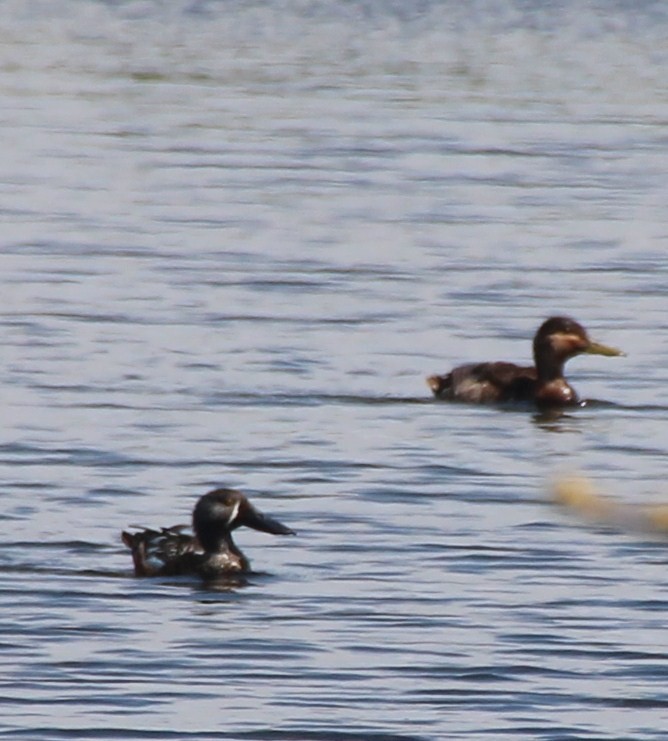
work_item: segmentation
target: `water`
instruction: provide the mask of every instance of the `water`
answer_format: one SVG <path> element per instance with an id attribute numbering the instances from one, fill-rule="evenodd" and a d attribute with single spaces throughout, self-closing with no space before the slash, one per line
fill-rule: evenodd
<path id="1" fill-rule="evenodd" d="M 666 503 L 666 307 L 667 15 L 662 3 L 504 3 L 114 2 L 5 2 L 0 32 L 2 343 L 0 469 L 3 533 L 0 603 L 1 731 L 4 738 L 329 740 L 394 739 L 663 739 L 668 726 L 666 541 L 659 536 L 589 521 L 552 505 L 549 481 L 560 472 L 584 471 L 601 491 L 628 505 Z M 237 539 L 256 570 L 244 587 L 213 590 L 187 579 L 136 580 L 118 534 L 127 524 L 170 525 L 188 520 L 195 498 L 218 483 L 241 487 L 259 507 L 299 532 L 295 539 L 241 531 Z M 559 417 L 433 402 L 423 377 L 473 359 L 528 360 L 532 334 L 544 316 L 573 314 L 600 340 L 626 349 L 628 358 L 579 358 L 568 367 L 578 393 L 597 402 Z"/>

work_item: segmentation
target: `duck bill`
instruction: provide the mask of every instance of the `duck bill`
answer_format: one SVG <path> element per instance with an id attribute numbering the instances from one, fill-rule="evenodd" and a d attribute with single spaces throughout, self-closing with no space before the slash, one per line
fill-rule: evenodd
<path id="1" fill-rule="evenodd" d="M 293 530 L 274 519 L 264 514 L 248 503 L 239 517 L 239 524 L 264 532 L 272 534 L 285 535 L 296 535 Z"/>
<path id="2" fill-rule="evenodd" d="M 591 341 L 584 352 L 588 354 L 592 354 L 610 357 L 619 356 L 625 356 L 625 353 L 619 349 L 596 342 Z"/>

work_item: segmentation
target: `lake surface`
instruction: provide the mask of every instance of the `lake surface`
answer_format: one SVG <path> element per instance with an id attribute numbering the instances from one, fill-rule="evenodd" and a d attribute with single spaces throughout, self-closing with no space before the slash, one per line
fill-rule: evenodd
<path id="1" fill-rule="evenodd" d="M 665 739 L 668 727 L 668 537 L 593 521 L 553 505 L 553 477 L 583 471 L 600 492 L 629 507 L 668 503 L 668 179 L 668 8 L 653 2 L 310 2 L 303 0 L 252 2 L 19 2 L 4 2 L 0 28 L 1 216 L 0 251 L 2 354 L 0 665 L 0 737 L 20 739 L 246 739 L 250 741 L 436 741 L 442 739 Z M 294 539 L 241 530 L 236 539 L 256 569 L 246 585 L 214 590 L 190 579 L 136 579 L 119 531 L 131 524 L 158 526 L 187 522 L 196 498 L 217 484 L 238 487 L 260 508 L 298 531 Z M 491 409 L 433 401 L 423 378 L 459 363 L 487 359 L 529 361 L 532 334 L 545 316 L 572 314 L 599 340 L 625 349 L 627 358 L 580 357 L 568 365 L 569 379 L 589 404 L 554 418 L 520 409 Z"/>

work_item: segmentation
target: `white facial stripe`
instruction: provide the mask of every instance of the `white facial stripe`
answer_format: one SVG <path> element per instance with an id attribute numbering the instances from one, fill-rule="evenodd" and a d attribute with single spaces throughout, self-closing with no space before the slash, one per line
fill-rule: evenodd
<path id="1" fill-rule="evenodd" d="M 232 509 L 232 511 L 227 521 L 227 526 L 231 526 L 236 519 L 238 515 L 240 506 L 240 501 L 237 501 Z"/>

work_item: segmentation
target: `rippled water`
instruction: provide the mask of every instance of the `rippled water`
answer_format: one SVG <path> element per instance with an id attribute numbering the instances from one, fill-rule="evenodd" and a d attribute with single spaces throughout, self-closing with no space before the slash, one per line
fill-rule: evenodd
<path id="1" fill-rule="evenodd" d="M 666 450 L 668 165 L 667 13 L 662 3 L 429 2 L 116 2 L 4 3 L 0 37 L 2 343 L 0 468 L 3 532 L 0 598 L 1 734 L 4 738 L 287 739 L 664 739 L 668 723 L 666 619 L 668 543 L 659 536 L 590 522 L 551 504 L 550 479 L 559 472 L 584 471 L 601 491 L 630 505 L 668 502 Z M 247 530 L 236 538 L 256 568 L 247 586 L 214 591 L 188 579 L 136 580 L 118 533 L 128 524 L 169 525 L 188 520 L 195 498 L 217 483 L 243 488 L 261 508 L 297 530 L 298 538 L 282 539 Z M 625 348 L 628 358 L 579 358 L 568 366 L 572 383 L 592 404 L 559 417 L 434 402 L 423 377 L 473 359 L 529 360 L 531 335 L 544 316 L 575 315 L 599 340 Z"/>

